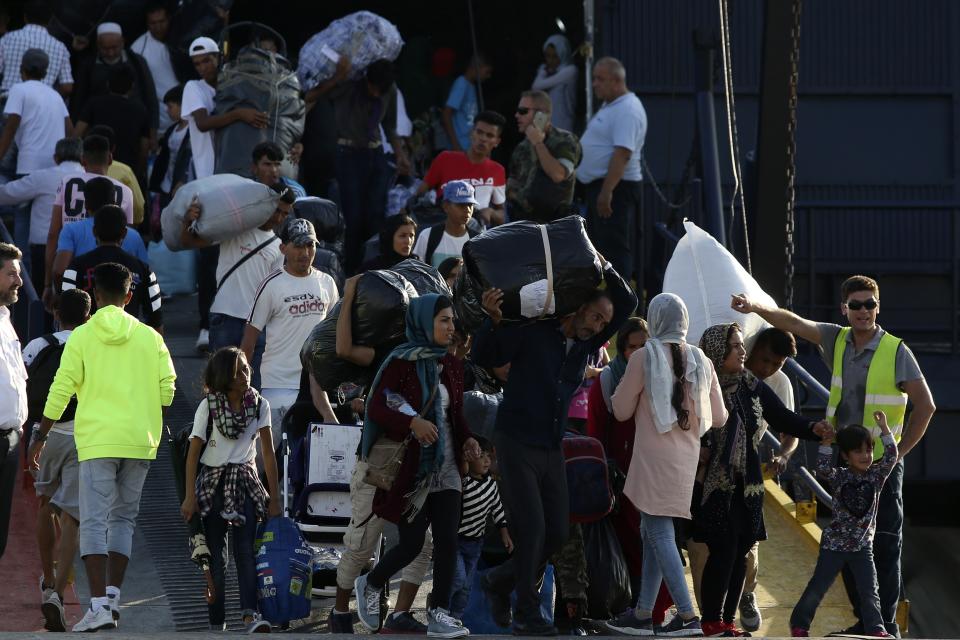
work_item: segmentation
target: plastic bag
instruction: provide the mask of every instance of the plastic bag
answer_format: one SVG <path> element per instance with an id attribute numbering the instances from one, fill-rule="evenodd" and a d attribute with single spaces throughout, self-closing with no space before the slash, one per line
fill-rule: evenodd
<path id="1" fill-rule="evenodd" d="M 282 56 L 253 47 L 242 49 L 236 59 L 225 64 L 219 73 L 215 101 L 217 113 L 224 113 L 239 108 L 254 108 L 269 115 L 267 128 L 259 129 L 243 122 L 237 122 L 217 130 L 215 138 L 216 154 L 216 173 L 247 174 L 252 161 L 251 154 L 257 144 L 264 141 L 276 142 L 285 153 L 304 135 L 305 106 L 297 76 Z"/>
<path id="2" fill-rule="evenodd" d="M 180 242 L 183 218 L 196 195 L 202 209 L 201 218 L 194 224 L 200 238 L 216 243 L 263 225 L 276 210 L 279 195 L 268 186 L 240 176 L 231 174 L 218 174 L 185 183 L 160 215 L 164 242 L 171 251 L 178 251 L 184 248 Z"/>
<path id="3" fill-rule="evenodd" d="M 305 541 L 296 524 L 292 519 L 284 517 L 273 517 L 260 525 L 255 543 L 257 575 L 257 593 L 259 609 L 264 618 L 274 624 L 283 624 L 289 621 L 308 617 L 311 611 L 313 550 Z"/>
<path id="4" fill-rule="evenodd" d="M 331 276 L 336 284 L 339 292 L 342 295 L 345 279 L 345 274 L 342 265 L 338 256 L 335 252 L 322 248 L 318 247 L 313 262 L 313 267 Z"/>
<path id="5" fill-rule="evenodd" d="M 504 292 L 502 309 L 504 321 L 520 321 L 566 315 L 577 310 L 602 282 L 602 274 L 598 256 L 586 233 L 583 220 L 580 216 L 569 216 L 546 225 L 527 222 L 515 222 L 499 226 L 469 240 L 462 249 L 464 264 L 455 287 L 454 302 L 458 315 L 470 332 L 477 329 L 485 317 L 481 304 L 482 292 L 489 288 L 498 288 Z M 553 295 L 548 308 L 544 311 L 548 286 L 546 257 L 542 227 L 549 240 L 553 279 Z"/>
<path id="6" fill-rule="evenodd" d="M 393 266 L 390 270 L 401 275 L 412 284 L 418 295 L 433 293 L 444 295 L 450 297 L 452 294 L 445 280 L 436 268 L 420 260 L 414 259 L 406 259 Z"/>
<path id="7" fill-rule="evenodd" d="M 503 397 L 503 393 L 489 394 L 476 390 L 465 392 L 463 396 L 463 412 L 467 422 L 474 434 L 488 438 L 492 437 L 499 405 Z"/>
<path id="8" fill-rule="evenodd" d="M 171 251 L 161 242 L 150 242 L 147 249 L 150 266 L 156 275 L 159 286 L 163 295 L 193 294 L 196 290 L 196 263 L 197 259 L 195 251 L 187 251 L 175 252 Z"/>
<path id="9" fill-rule="evenodd" d="M 396 26 L 381 16 L 368 11 L 359 11 L 335 20 L 324 30 L 312 36 L 300 50 L 297 73 L 304 91 L 308 91 L 333 76 L 340 56 L 347 55 L 351 61 L 350 78 L 358 78 L 369 65 L 380 59 L 395 60 L 399 55 L 404 43 Z"/>
<path id="10" fill-rule="evenodd" d="M 582 525 L 589 583 L 587 588 L 588 612 L 590 618 L 598 620 L 609 619 L 628 608 L 632 602 L 629 570 L 614 529 L 608 517 L 596 522 Z"/>
<path id="11" fill-rule="evenodd" d="M 293 206 L 293 212 L 296 217 L 309 220 L 314 226 L 319 242 L 319 248 L 335 252 L 342 264 L 344 256 L 345 224 L 343 216 L 339 208 L 335 202 L 321 198 L 312 196 L 297 199 Z"/>
<path id="12" fill-rule="evenodd" d="M 755 301 L 768 306 L 778 306 L 772 297 L 768 295 L 732 255 L 709 234 L 689 221 L 684 221 L 686 233 L 679 241 L 667 266 L 664 278 L 663 292 L 677 294 L 686 304 L 689 316 L 689 327 L 686 341 L 697 345 L 703 333 L 711 325 L 737 322 L 743 330 L 745 342 L 751 346 L 756 334 L 769 326 L 758 314 L 745 315 L 733 310 L 730 305 L 732 294 L 746 293 Z"/>

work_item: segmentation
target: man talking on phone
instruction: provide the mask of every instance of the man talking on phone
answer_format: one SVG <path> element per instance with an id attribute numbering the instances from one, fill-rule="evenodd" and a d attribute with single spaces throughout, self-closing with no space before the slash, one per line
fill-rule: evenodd
<path id="1" fill-rule="evenodd" d="M 528 220 L 545 223 L 574 213 L 571 207 L 574 192 L 576 167 L 581 157 L 581 144 L 573 133 L 551 126 L 552 101 L 548 94 L 542 91 L 527 91 L 522 94 L 515 116 L 519 131 L 526 137 L 515 149 L 511 157 L 509 177 L 507 181 L 507 206 L 510 220 Z"/>

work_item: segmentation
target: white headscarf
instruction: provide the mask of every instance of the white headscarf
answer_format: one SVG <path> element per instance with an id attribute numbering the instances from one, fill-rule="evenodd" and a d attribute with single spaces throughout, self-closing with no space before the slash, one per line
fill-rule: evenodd
<path id="1" fill-rule="evenodd" d="M 653 298 L 648 309 L 647 319 L 650 336 L 644 347 L 646 383 L 650 396 L 655 427 L 659 433 L 667 433 L 677 424 L 678 416 L 671 403 L 674 381 L 672 358 L 668 358 L 668 350 L 662 347 L 666 344 L 684 344 L 689 324 L 687 308 L 681 298 L 674 294 L 662 293 Z M 695 410 L 699 420 L 698 428 L 700 437 L 706 432 L 712 414 L 709 397 L 711 382 L 705 356 L 695 345 L 687 345 L 684 367 L 684 381 L 689 382 Z"/>

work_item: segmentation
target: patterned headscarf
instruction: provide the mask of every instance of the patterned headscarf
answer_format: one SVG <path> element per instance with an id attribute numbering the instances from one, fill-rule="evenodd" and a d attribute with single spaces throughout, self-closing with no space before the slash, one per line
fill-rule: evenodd
<path id="1" fill-rule="evenodd" d="M 704 331 L 700 341 L 700 347 L 713 363 L 728 409 L 730 408 L 729 396 L 736 392 L 744 373 L 731 374 L 723 372 L 723 363 L 730 352 L 729 343 L 730 337 L 734 331 L 741 331 L 740 326 L 736 323 L 712 325 Z"/>

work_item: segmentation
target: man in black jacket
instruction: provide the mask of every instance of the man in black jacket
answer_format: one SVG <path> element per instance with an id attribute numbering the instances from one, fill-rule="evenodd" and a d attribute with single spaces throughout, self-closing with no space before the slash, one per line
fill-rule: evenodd
<path id="1" fill-rule="evenodd" d="M 540 616 L 538 587 L 547 559 L 560 550 L 568 534 L 569 508 L 564 459 L 561 447 L 571 398 L 583 380 L 588 357 L 601 349 L 636 308 L 637 296 L 610 264 L 601 257 L 606 289 L 599 290 L 574 313 L 566 317 L 518 325 L 502 325 L 502 292 L 493 288 L 483 293 L 483 307 L 490 317 L 474 336 L 473 355 L 479 366 L 498 367 L 510 362 L 511 368 L 496 419 L 493 439 L 496 447 L 505 501 L 517 550 L 510 559 L 487 574 L 480 582 L 490 601 L 494 619 L 501 627 L 511 624 L 509 593 L 516 587 L 517 607 L 513 633 L 523 635 L 556 635 L 557 630 Z"/>

